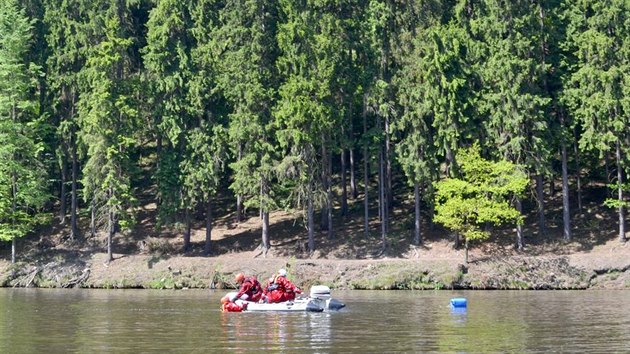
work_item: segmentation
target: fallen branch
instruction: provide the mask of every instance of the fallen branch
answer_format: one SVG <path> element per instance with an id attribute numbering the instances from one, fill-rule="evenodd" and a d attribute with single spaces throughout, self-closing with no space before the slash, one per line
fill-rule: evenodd
<path id="1" fill-rule="evenodd" d="M 82 283 L 87 280 L 90 274 L 90 270 L 89 268 L 85 268 L 80 276 L 74 278 L 70 280 L 66 283 L 62 285 L 62 288 L 65 288 L 74 287 L 81 284 Z"/>

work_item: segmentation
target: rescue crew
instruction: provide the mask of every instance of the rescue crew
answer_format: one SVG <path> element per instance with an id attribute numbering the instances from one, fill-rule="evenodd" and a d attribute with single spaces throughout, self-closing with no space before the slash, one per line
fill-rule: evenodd
<path id="1" fill-rule="evenodd" d="M 230 301 L 229 295 L 227 295 L 221 298 L 221 308 L 222 312 L 241 312 L 247 308 L 247 303 L 243 302 L 240 304 L 234 303 L 236 302 Z"/>
<path id="2" fill-rule="evenodd" d="M 232 303 L 238 299 L 255 302 L 261 300 L 263 294 L 263 290 L 261 285 L 257 279 L 253 276 L 247 277 L 242 273 L 238 273 L 235 277 L 235 282 L 240 285 L 239 292 L 233 296 L 230 300 Z"/>
<path id="3" fill-rule="evenodd" d="M 299 288 L 290 282 L 287 278 L 287 273 L 285 269 L 280 269 L 274 277 L 270 279 L 268 284 L 264 290 L 264 297 L 265 301 L 271 303 L 275 303 L 287 301 L 291 301 L 295 299 L 296 294 L 300 294 L 303 292 Z"/>

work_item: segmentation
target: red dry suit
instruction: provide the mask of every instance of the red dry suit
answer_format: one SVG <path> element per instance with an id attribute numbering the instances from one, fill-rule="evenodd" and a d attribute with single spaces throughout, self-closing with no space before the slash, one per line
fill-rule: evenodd
<path id="1" fill-rule="evenodd" d="M 263 290 L 261 285 L 255 277 L 245 277 L 242 283 L 239 291 L 232 300 L 233 301 L 240 298 L 245 294 L 248 296 L 245 300 L 254 302 L 258 302 L 261 298 L 263 294 Z"/>
<path id="2" fill-rule="evenodd" d="M 247 303 L 243 303 L 242 305 L 232 302 L 229 302 L 222 304 L 221 308 L 222 312 L 241 312 L 247 308 Z"/>
<path id="3" fill-rule="evenodd" d="M 286 277 L 282 276 L 276 276 L 266 289 L 266 294 L 269 303 L 274 303 L 287 301 L 295 299 L 295 293 L 301 294 L 301 290 L 289 281 Z"/>

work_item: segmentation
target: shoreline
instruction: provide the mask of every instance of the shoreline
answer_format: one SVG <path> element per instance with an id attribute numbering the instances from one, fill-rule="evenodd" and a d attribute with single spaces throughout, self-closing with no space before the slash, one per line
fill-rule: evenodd
<path id="1" fill-rule="evenodd" d="M 334 289 L 347 290 L 427 290 L 432 289 L 485 290 L 543 290 L 630 289 L 630 258 L 601 259 L 598 255 L 578 254 L 554 256 L 528 256 L 488 257 L 472 262 L 465 266 L 456 259 L 435 259 L 431 260 L 396 258 L 358 259 L 302 259 L 277 257 L 259 258 L 240 256 L 197 257 L 142 255 L 116 255 L 114 261 L 107 265 L 105 253 L 93 253 L 68 259 L 54 258 L 19 263 L 12 265 L 4 260 L 0 264 L 0 287 L 71 288 L 140 289 L 229 289 L 234 287 L 232 280 L 233 274 L 241 271 L 264 280 L 281 268 L 286 268 L 291 279 L 301 288 L 306 289 L 315 284 L 326 285 Z"/>

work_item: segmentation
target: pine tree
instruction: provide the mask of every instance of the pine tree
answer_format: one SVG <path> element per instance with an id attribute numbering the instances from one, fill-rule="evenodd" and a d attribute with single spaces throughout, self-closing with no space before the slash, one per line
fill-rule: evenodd
<path id="1" fill-rule="evenodd" d="M 230 146 L 234 147 L 236 159 L 230 166 L 233 171 L 233 181 L 230 187 L 237 195 L 237 221 L 242 217 L 242 207 L 260 209 L 262 217 L 262 231 L 261 244 L 264 254 L 270 248 L 269 229 L 269 212 L 277 207 L 272 186 L 274 164 L 277 160 L 271 112 L 277 95 L 277 76 L 275 67 L 278 50 L 276 39 L 277 5 L 275 1 L 252 1 L 240 0 L 226 3 L 219 13 L 220 21 L 212 35 L 213 50 L 217 59 L 217 84 L 230 106 L 229 125 Z"/>
<path id="2" fill-rule="evenodd" d="M 83 88 L 79 103 L 79 136 L 87 157 L 83 170 L 84 197 L 87 201 L 98 199 L 103 202 L 92 206 L 98 208 L 97 212 L 107 216 L 107 237 L 108 261 L 113 261 L 113 238 L 119 229 L 129 229 L 133 223 L 133 205 L 135 201 L 131 185 L 131 180 L 134 162 L 131 157 L 136 144 L 134 134 L 137 128 L 137 105 L 134 94 L 138 84 L 138 78 L 129 56 L 129 50 L 133 42 L 125 25 L 129 9 L 114 0 L 90 15 L 90 20 L 95 29 L 95 44 L 88 50 L 86 65 L 80 73 Z"/>
<path id="3" fill-rule="evenodd" d="M 399 141 L 396 146 L 397 157 L 404 171 L 410 185 L 414 187 L 415 215 L 414 245 L 421 243 L 420 228 L 420 188 L 425 185 L 431 189 L 432 185 L 439 177 L 438 157 L 452 151 L 457 151 L 457 145 L 461 144 L 466 136 L 462 131 L 466 124 L 474 118 L 475 112 L 471 108 L 475 103 L 476 95 L 473 85 L 474 79 L 467 61 L 467 45 L 470 41 L 466 32 L 453 23 L 443 25 L 438 23 L 419 32 L 413 43 L 413 49 L 408 55 L 397 77 L 398 98 L 404 112 L 394 123 L 394 127 L 398 132 Z"/>
<path id="4" fill-rule="evenodd" d="M 502 3 L 487 1 L 479 5 L 479 16 L 475 21 L 477 27 L 472 30 L 482 48 L 478 68 L 483 80 L 482 100 L 480 105 L 481 113 L 489 118 L 484 122 L 490 146 L 498 147 L 502 158 L 506 158 L 515 163 L 525 165 L 531 174 L 540 175 L 545 174 L 549 159 L 549 148 L 546 142 L 550 141 L 548 117 L 545 113 L 551 100 L 543 89 L 543 82 L 547 68 L 545 63 L 540 61 L 539 49 L 541 32 L 537 5 L 528 0 Z M 523 231 L 521 227 L 517 227 L 517 243 L 519 250 L 524 247 Z M 521 199 L 516 197 L 515 202 L 518 210 L 521 210 Z"/>
<path id="5" fill-rule="evenodd" d="M 571 113 L 578 119 L 583 131 L 579 142 L 581 149 L 600 151 L 600 158 L 610 152 L 614 152 L 616 167 L 616 179 L 612 185 L 617 193 L 617 198 L 607 200 L 606 205 L 618 209 L 619 229 L 619 241 L 626 242 L 625 213 L 629 203 L 625 200 L 624 191 L 627 187 L 624 178 L 630 166 L 627 162 L 627 152 L 629 148 L 628 131 L 630 124 L 630 101 L 629 97 L 630 69 L 628 65 L 630 58 L 630 29 L 628 25 L 630 9 L 630 4 L 626 1 L 596 0 L 598 1 L 581 1 L 565 4 L 568 14 L 568 46 L 573 49 L 576 61 L 574 69 L 567 80 L 566 97 Z"/>
<path id="6" fill-rule="evenodd" d="M 20 7 L 17 0 L 8 0 L 0 3 L 0 240 L 12 242 L 12 263 L 16 261 L 16 240 L 24 236 L 41 220 L 40 209 L 48 199 L 45 172 L 42 160 L 43 145 L 40 138 L 41 120 L 36 93 L 36 76 L 40 68 L 26 61 L 33 29 L 32 22 Z"/>

